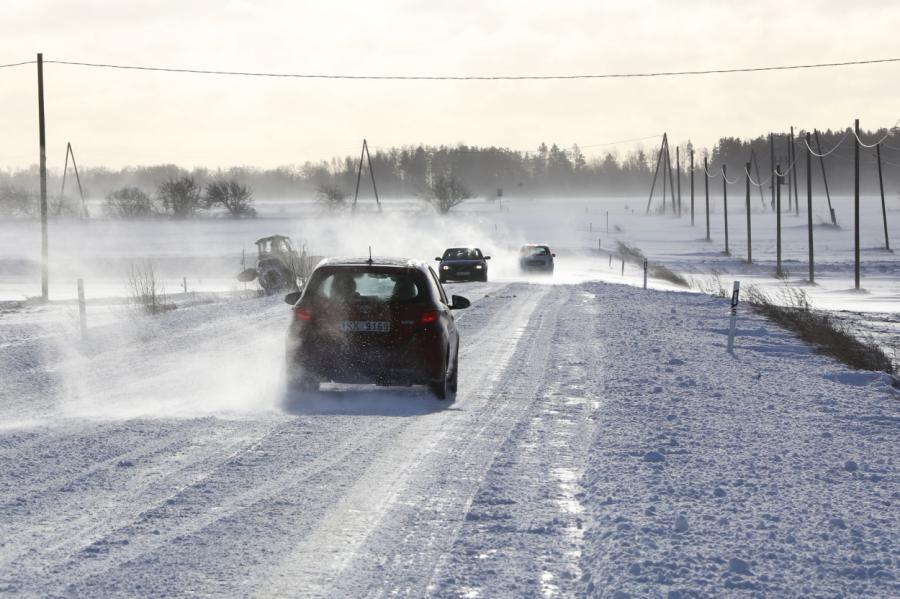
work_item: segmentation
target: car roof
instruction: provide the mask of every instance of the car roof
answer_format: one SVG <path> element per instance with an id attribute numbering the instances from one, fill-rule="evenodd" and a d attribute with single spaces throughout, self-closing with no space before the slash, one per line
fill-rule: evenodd
<path id="1" fill-rule="evenodd" d="M 523 248 L 538 247 L 545 248 L 549 249 L 549 245 L 545 244 L 526 244 L 521 247 Z"/>
<path id="2" fill-rule="evenodd" d="M 336 266 L 340 267 L 347 266 L 367 266 L 382 267 L 413 268 L 427 270 L 428 266 L 424 261 L 409 258 L 373 256 L 374 257 L 331 257 L 323 259 L 316 267 Z"/>

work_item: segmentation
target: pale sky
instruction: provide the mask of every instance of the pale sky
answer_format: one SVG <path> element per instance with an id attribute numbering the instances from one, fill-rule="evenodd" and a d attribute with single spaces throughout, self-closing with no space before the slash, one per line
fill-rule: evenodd
<path id="1" fill-rule="evenodd" d="M 46 59 L 222 70 L 373 75 L 530 75 L 591 74 L 742 67 L 900 57 L 900 3 L 881 0 L 757 1 L 549 1 L 495 0 L 479 2 L 405 0 L 324 2 L 227 0 L 79 1 L 4 0 L 0 20 L 0 64 L 31 60 L 41 51 Z M 116 71 L 57 65 L 45 65 L 49 167 L 61 169 L 67 140 L 72 142 L 81 167 L 173 163 L 185 166 L 277 166 L 356 153 L 364 136 L 374 146 L 463 143 L 533 149 L 543 141 L 586 146 L 668 132 L 672 140 L 708 146 L 721 136 L 748 136 L 789 127 L 842 127 L 859 117 L 863 128 L 893 125 L 900 116 L 900 63 L 817 70 L 628 80 L 481 82 L 322 81 Z M 38 162 L 35 65 L 0 70 L 0 168 L 21 167 Z M 589 156 L 609 148 L 588 148 Z"/>

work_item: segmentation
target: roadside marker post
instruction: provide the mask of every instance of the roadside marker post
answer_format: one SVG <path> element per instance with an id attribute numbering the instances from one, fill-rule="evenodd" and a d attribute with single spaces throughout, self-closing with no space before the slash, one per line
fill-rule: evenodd
<path id="1" fill-rule="evenodd" d="M 77 279 L 77 290 L 79 309 L 80 327 L 82 339 L 87 340 L 86 311 L 83 279 Z"/>
<path id="2" fill-rule="evenodd" d="M 739 299 L 740 281 L 734 281 L 733 291 L 731 299 L 730 318 L 729 334 L 728 339 L 727 350 L 729 353 L 733 353 L 735 331 L 736 325 L 737 306 L 738 306 Z"/>
<path id="3" fill-rule="evenodd" d="M 643 288 L 647 290 L 648 263 L 647 258 L 643 258 Z"/>
<path id="4" fill-rule="evenodd" d="M 621 270 L 621 276 L 624 276 L 625 268 L 625 262 L 624 257 L 622 257 Z"/>

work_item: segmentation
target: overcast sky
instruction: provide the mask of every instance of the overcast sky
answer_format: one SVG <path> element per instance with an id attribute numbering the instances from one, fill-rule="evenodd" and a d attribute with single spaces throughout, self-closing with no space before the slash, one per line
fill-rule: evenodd
<path id="1" fill-rule="evenodd" d="M 0 31 L 0 64 L 29 60 L 40 50 L 47 59 L 245 71 L 387 75 L 542 75 L 724 68 L 900 57 L 900 3 L 879 0 L 755 1 L 545 1 L 501 0 L 478 2 L 423 0 L 315 2 L 230 0 L 78 1 L 4 0 Z M 587 146 L 668 131 L 672 139 L 706 147 L 722 136 L 748 136 L 789 127 L 842 127 L 860 117 L 863 128 L 893 125 L 900 115 L 900 63 L 819 70 L 630 80 L 514 82 L 387 82 L 268 79 L 105 70 L 56 65 L 45 65 L 49 166 L 59 170 L 69 140 L 83 166 L 176 163 L 187 167 L 245 165 L 269 167 L 356 153 L 363 136 L 374 146 L 463 143 L 533 149 L 542 141 Z M 0 69 L 0 168 L 27 166 L 38 159 L 35 66 Z M 588 148 L 590 155 L 608 148 Z"/>

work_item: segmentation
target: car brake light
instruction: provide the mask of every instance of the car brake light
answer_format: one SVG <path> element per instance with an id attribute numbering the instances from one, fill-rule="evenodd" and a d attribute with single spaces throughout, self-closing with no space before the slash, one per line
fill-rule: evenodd
<path id="1" fill-rule="evenodd" d="M 439 317 L 439 312 L 435 310 L 431 310 L 423 313 L 420 319 L 420 324 L 424 325 L 432 323 L 437 321 Z"/>
<path id="2" fill-rule="evenodd" d="M 302 307 L 294 309 L 296 320 L 301 321 L 307 321 L 311 320 L 311 315 L 309 311 Z"/>

